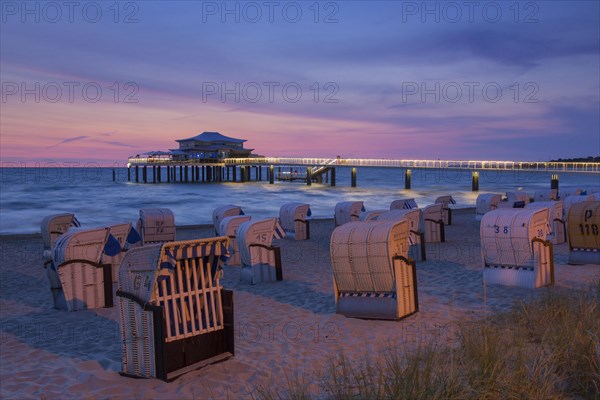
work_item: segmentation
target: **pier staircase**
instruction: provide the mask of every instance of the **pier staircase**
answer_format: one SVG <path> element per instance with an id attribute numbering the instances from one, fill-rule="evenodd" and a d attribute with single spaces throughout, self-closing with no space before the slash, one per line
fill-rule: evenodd
<path id="1" fill-rule="evenodd" d="M 313 181 L 315 182 L 322 183 L 323 179 L 323 175 L 333 169 L 337 163 L 337 159 L 331 159 L 326 161 L 325 165 L 316 166 L 311 169 L 311 176 Z"/>

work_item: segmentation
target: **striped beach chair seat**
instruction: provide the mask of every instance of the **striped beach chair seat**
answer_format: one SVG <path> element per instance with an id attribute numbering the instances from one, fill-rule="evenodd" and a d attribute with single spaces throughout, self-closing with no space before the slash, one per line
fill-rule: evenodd
<path id="1" fill-rule="evenodd" d="M 218 236 L 224 236 L 229 238 L 229 249 L 230 257 L 227 261 L 226 264 L 230 266 L 237 266 L 241 265 L 241 257 L 237 237 L 237 232 L 240 225 L 251 220 L 251 216 L 241 215 L 233 216 L 224 217 L 221 221 L 217 233 Z"/>
<path id="2" fill-rule="evenodd" d="M 119 272 L 119 289 L 117 293 L 120 316 L 120 332 L 122 352 L 122 375 L 134 377 L 155 378 L 170 381 L 187 372 L 234 356 L 233 292 L 223 289 L 220 283 L 222 262 L 227 258 L 228 239 L 224 237 L 211 238 L 150 245 L 133 249 L 126 253 Z"/>
<path id="3" fill-rule="evenodd" d="M 398 210 L 413 209 L 418 208 L 418 206 L 414 198 L 410 198 L 406 199 L 400 199 L 392 201 L 390 205 L 390 210 Z"/>
<path id="4" fill-rule="evenodd" d="M 533 288 L 554 284 L 554 271 L 553 248 L 552 243 L 545 239 L 550 232 L 548 208 L 525 208 L 521 209 L 503 208 L 486 213 L 481 222 L 480 231 L 483 261 L 483 274 L 484 284 L 495 284 Z"/>
<path id="5" fill-rule="evenodd" d="M 303 203 L 287 203 L 281 206 L 279 214 L 279 219 L 281 226 L 285 232 L 286 236 L 298 240 L 308 240 L 310 237 L 310 227 L 308 217 L 310 217 L 312 213 L 309 204 Z"/>
<path id="6" fill-rule="evenodd" d="M 265 281 L 279 281 L 283 280 L 280 248 L 273 245 L 273 240 L 283 238 L 285 234 L 277 218 L 270 218 L 261 220 L 245 222 L 239 226 L 237 236 L 238 244 L 241 256 L 242 269 L 240 274 L 241 280 L 253 284 Z"/>
<path id="7" fill-rule="evenodd" d="M 147 208 L 145 209 L 140 209 L 139 213 L 140 217 L 137 223 L 137 229 L 142 239 L 142 246 L 151 243 L 161 243 L 175 241 L 176 237 L 176 233 L 175 218 L 173 212 L 167 208 Z"/>
<path id="8" fill-rule="evenodd" d="M 452 225 L 452 210 L 449 206 L 452 204 L 456 204 L 456 202 L 451 195 L 443 195 L 445 196 L 440 196 L 436 199 L 434 203 L 443 205 L 442 212 L 443 221 L 445 225 Z"/>
<path id="9" fill-rule="evenodd" d="M 567 217 L 569 252 L 568 264 L 593 264 L 600 265 L 600 201 L 586 201 L 572 204 L 569 210 Z"/>
<path id="10" fill-rule="evenodd" d="M 418 299 L 415 263 L 408 256 L 409 225 L 407 220 L 377 221 L 351 222 L 338 227 L 333 231 L 330 243 L 330 252 L 334 278 L 334 293 L 336 305 L 336 312 L 348 317 L 397 320 L 418 312 Z"/>
<path id="11" fill-rule="evenodd" d="M 364 202 L 360 201 L 342 201 L 344 202 L 339 202 L 335 205 L 334 214 L 334 223 L 336 227 L 349 222 L 354 221 L 358 221 L 360 218 L 360 214 L 365 211 Z"/>
<path id="12" fill-rule="evenodd" d="M 52 265 L 47 269 L 52 291 L 54 306 L 60 309 L 66 309 L 70 311 L 113 306 L 112 291 L 112 279 L 111 264 L 102 262 L 102 256 L 115 256 L 121 249 L 117 240 L 110 235 L 110 229 L 106 227 L 91 229 L 85 229 L 77 228 L 71 229 L 57 239 L 55 246 Z"/>

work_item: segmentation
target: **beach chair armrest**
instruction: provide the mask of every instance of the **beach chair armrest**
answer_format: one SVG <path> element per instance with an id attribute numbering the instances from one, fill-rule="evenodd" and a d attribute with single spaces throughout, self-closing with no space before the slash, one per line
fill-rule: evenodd
<path id="1" fill-rule="evenodd" d="M 162 311 L 162 308 L 159 306 L 155 306 L 147 303 L 143 300 L 136 296 L 130 293 L 126 292 L 121 289 L 117 289 L 116 296 L 126 298 L 132 301 L 137 304 L 145 311 L 153 311 L 157 309 Z"/>

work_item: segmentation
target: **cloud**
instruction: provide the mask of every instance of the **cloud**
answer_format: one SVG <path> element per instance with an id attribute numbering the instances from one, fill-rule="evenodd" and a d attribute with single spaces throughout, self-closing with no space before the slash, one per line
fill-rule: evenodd
<path id="1" fill-rule="evenodd" d="M 81 141 L 86 139 L 90 137 L 88 136 L 77 136 L 75 137 L 64 139 L 57 143 L 46 148 L 53 148 L 59 146 L 63 144 L 69 143 L 77 141 Z"/>

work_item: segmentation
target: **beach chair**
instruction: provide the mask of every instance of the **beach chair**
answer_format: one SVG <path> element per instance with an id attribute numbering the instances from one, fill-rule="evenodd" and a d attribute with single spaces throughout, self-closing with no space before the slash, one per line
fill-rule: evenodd
<path id="1" fill-rule="evenodd" d="M 556 201 L 558 198 L 558 190 L 556 189 L 552 189 L 548 190 L 534 191 L 534 202 L 541 202 Z"/>
<path id="2" fill-rule="evenodd" d="M 214 210 L 212 216 L 213 224 L 216 234 L 219 228 L 221 220 L 226 217 L 230 216 L 234 216 L 245 215 L 241 207 L 240 206 L 228 204 L 229 205 L 224 205 L 219 207 Z"/>
<path id="3" fill-rule="evenodd" d="M 490 211 L 497 209 L 502 200 L 502 194 L 495 194 L 487 193 L 485 194 L 481 194 L 477 196 L 476 203 L 476 220 L 480 222 L 484 214 Z"/>
<path id="4" fill-rule="evenodd" d="M 565 243 L 567 235 L 565 219 L 563 213 L 563 201 L 537 201 L 527 204 L 526 208 L 549 208 L 549 215 L 551 232 L 548 238 L 554 245 Z"/>
<path id="5" fill-rule="evenodd" d="M 364 202 L 360 201 L 342 201 L 344 202 L 339 202 L 335 205 L 334 218 L 334 223 L 336 227 L 348 222 L 354 221 L 358 221 L 360 218 L 360 214 L 365 211 Z"/>
<path id="6" fill-rule="evenodd" d="M 587 201 L 572 204 L 567 215 L 568 238 L 569 248 L 568 264 L 600 264 L 600 201 Z"/>
<path id="7" fill-rule="evenodd" d="M 445 196 L 440 196 L 435 200 L 435 204 L 443 204 L 442 213 L 442 219 L 445 225 L 452 225 L 452 209 L 448 206 L 451 204 L 456 204 L 456 202 L 451 195 L 443 195 Z"/>
<path id="8" fill-rule="evenodd" d="M 151 245 L 132 249 L 126 253 L 120 268 L 117 296 L 120 315 L 120 333 L 122 353 L 122 375 L 143 378 L 155 378 L 170 381 L 185 373 L 228 358 L 234 355 L 233 292 L 223 289 L 220 283 L 221 265 L 227 254 L 228 239 L 224 237 L 211 238 Z"/>
<path id="9" fill-rule="evenodd" d="M 80 227 L 80 224 L 73 213 L 62 213 L 46 216 L 41 223 L 41 230 L 44 246 L 43 253 L 44 265 L 45 269 L 52 261 L 53 255 L 52 250 L 58 237 L 66 232 L 70 227 Z"/>
<path id="10" fill-rule="evenodd" d="M 390 205 L 390 210 L 394 210 L 413 209 L 418 208 L 418 206 L 414 198 L 411 198 L 407 199 L 401 199 L 392 201 Z"/>
<path id="11" fill-rule="evenodd" d="M 426 261 L 425 235 L 421 229 L 421 222 L 422 210 L 418 208 L 414 208 L 412 209 L 397 209 L 386 211 L 378 216 L 377 221 L 390 221 L 405 220 L 408 222 L 409 230 L 409 245 L 408 256 L 412 259 L 418 261 Z"/>
<path id="12" fill-rule="evenodd" d="M 47 269 L 52 291 L 54 307 L 71 311 L 105 307 L 112 307 L 113 303 L 112 292 L 112 279 L 111 264 L 102 262 L 103 254 L 114 256 L 121 250 L 115 238 L 110 236 L 109 228 L 82 229 L 78 228 L 71 229 L 57 239 L 55 246 L 52 266 Z"/>
<path id="13" fill-rule="evenodd" d="M 445 227 L 443 219 L 443 212 L 444 206 L 440 203 L 426 206 L 423 210 L 422 217 L 423 215 L 423 221 L 425 241 L 429 243 L 436 243 L 445 242 Z"/>
<path id="14" fill-rule="evenodd" d="M 279 239 L 285 236 L 284 232 L 276 218 L 271 218 L 255 221 L 249 221 L 239 225 L 237 237 L 241 258 L 242 267 L 240 275 L 241 280 L 253 284 L 265 281 L 279 281 L 283 280 L 280 248 L 272 244 L 273 239 Z"/>
<path id="15" fill-rule="evenodd" d="M 583 202 L 595 201 L 596 200 L 593 194 L 591 195 L 583 194 L 585 195 L 572 195 L 564 198 L 563 203 L 564 210 L 563 211 L 565 216 L 567 216 L 572 205 Z"/>
<path id="16" fill-rule="evenodd" d="M 516 192 L 506 192 L 506 201 L 499 204 L 499 207 L 518 208 L 524 208 L 530 201 L 530 195 L 525 192 L 520 191 Z"/>
<path id="17" fill-rule="evenodd" d="M 136 230 L 133 228 L 131 223 L 124 223 L 122 224 L 117 224 L 109 226 L 109 232 L 117 241 L 119 245 L 120 251 L 113 256 L 104 255 L 102 258 L 102 263 L 106 263 L 111 264 L 112 276 L 112 283 L 118 283 L 118 274 L 120 265 L 126 251 L 137 246 L 141 245 L 141 238 Z"/>
<path id="18" fill-rule="evenodd" d="M 217 234 L 219 236 L 224 236 L 229 238 L 229 248 L 230 258 L 226 262 L 227 265 L 232 266 L 237 266 L 241 265 L 241 258 L 238 246 L 237 235 L 237 231 L 240 225 L 251 220 L 251 216 L 238 215 L 236 216 L 231 216 L 225 217 L 220 221 L 220 225 Z"/>
<path id="19" fill-rule="evenodd" d="M 347 317 L 375 319 L 397 320 L 408 316 L 418 311 L 418 299 L 415 262 L 407 257 L 409 242 L 409 225 L 406 220 L 396 221 L 379 221 L 349 222 L 334 229 L 330 243 L 330 252 L 334 278 L 334 293 L 337 313 Z"/>
<path id="20" fill-rule="evenodd" d="M 377 220 L 378 216 L 383 213 L 389 211 L 387 210 L 374 210 L 372 211 L 367 211 L 361 212 L 359 219 L 359 221 L 368 221 Z"/>
<path id="21" fill-rule="evenodd" d="M 161 243 L 175 241 L 176 237 L 176 230 L 174 214 L 169 208 L 148 208 L 146 209 L 140 209 L 139 213 L 140 215 L 137 225 L 137 229 L 142 239 L 142 245 L 153 243 Z"/>
<path id="22" fill-rule="evenodd" d="M 311 216 L 312 213 L 309 204 L 301 203 L 288 203 L 281 206 L 279 214 L 279 218 L 281 226 L 285 232 L 286 237 L 290 237 L 296 240 L 308 240 L 310 237 L 310 228 L 308 219 L 306 218 Z"/>
<path id="23" fill-rule="evenodd" d="M 546 239 L 549 232 L 549 210 L 545 208 L 537 209 L 533 208 L 515 209 L 506 208 L 488 212 L 483 217 L 481 222 L 480 231 L 483 261 L 483 274 L 484 284 L 495 284 L 533 288 L 554 284 L 554 267 L 552 243 Z"/>

